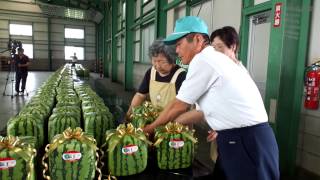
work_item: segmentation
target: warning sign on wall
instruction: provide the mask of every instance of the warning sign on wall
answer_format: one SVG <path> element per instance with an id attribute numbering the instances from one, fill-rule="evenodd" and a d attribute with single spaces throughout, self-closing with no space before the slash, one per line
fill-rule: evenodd
<path id="1" fill-rule="evenodd" d="M 282 3 L 276 3 L 275 6 L 274 22 L 273 26 L 276 27 L 280 27 L 281 23 L 281 9 Z"/>

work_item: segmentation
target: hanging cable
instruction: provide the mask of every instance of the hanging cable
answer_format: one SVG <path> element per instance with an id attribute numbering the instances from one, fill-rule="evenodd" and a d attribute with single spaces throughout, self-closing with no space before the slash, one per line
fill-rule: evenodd
<path id="1" fill-rule="evenodd" d="M 202 9 L 203 1 L 202 1 L 200 5 L 199 11 L 198 12 L 196 16 L 198 17 L 201 10 Z"/>

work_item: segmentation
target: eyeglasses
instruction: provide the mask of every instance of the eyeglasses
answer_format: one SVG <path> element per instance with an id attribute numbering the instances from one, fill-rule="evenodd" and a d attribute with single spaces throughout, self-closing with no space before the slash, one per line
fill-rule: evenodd
<path id="1" fill-rule="evenodd" d="M 159 60 L 152 60 L 152 63 L 160 65 L 167 64 L 169 64 L 167 60 L 161 60 L 163 59 Z"/>

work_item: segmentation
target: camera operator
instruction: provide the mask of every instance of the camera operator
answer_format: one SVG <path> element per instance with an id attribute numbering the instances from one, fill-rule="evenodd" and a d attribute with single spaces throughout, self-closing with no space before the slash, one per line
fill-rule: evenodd
<path id="1" fill-rule="evenodd" d="M 18 96 L 19 92 L 20 92 L 24 93 L 28 72 L 28 67 L 30 64 L 29 57 L 24 54 L 24 49 L 21 47 L 19 47 L 18 50 L 18 54 L 15 54 L 13 58 L 15 64 L 16 72 L 16 79 L 15 90 Z M 21 91 L 19 91 L 20 83 L 21 79 L 22 80 Z"/>

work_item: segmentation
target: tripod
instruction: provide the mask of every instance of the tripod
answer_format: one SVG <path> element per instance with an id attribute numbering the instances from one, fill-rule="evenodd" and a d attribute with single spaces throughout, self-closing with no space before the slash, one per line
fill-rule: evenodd
<path id="1" fill-rule="evenodd" d="M 13 93 L 15 78 L 14 69 L 15 69 L 14 64 L 11 59 L 10 61 L 10 66 L 9 66 L 7 75 L 6 79 L 5 88 L 4 86 L 3 96 L 11 96 L 12 99 L 13 97 Z M 10 81 L 11 81 L 11 94 L 6 94 L 7 87 Z"/>

